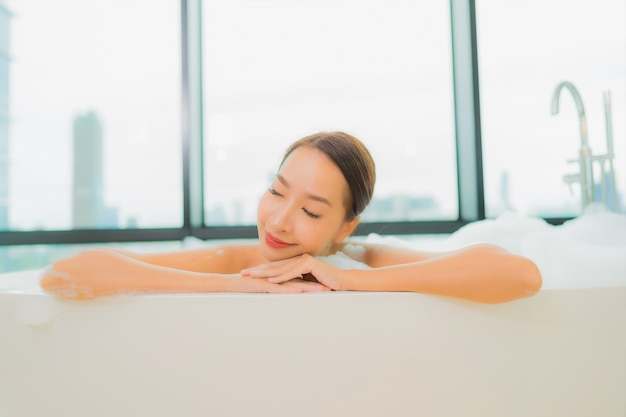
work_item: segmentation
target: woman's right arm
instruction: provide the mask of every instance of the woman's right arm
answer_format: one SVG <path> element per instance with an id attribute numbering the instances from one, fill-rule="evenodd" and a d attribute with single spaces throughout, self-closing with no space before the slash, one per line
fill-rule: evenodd
<path id="1" fill-rule="evenodd" d="M 104 250 L 109 250 L 146 263 L 160 266 L 189 271 L 218 273 L 227 274 L 236 273 L 248 266 L 258 263 L 258 246 L 254 244 L 245 244 L 243 245 L 222 245 L 190 250 L 189 249 L 177 251 L 157 253 L 134 253 L 113 249 L 101 249 Z"/>
<path id="2" fill-rule="evenodd" d="M 109 249 L 93 249 L 54 263 L 44 270 L 39 284 L 44 290 L 57 296 L 70 299 L 89 299 L 127 293 L 236 292 L 263 292 L 286 293 L 314 290 L 323 290 L 322 285 L 311 283 L 292 283 L 288 286 L 242 276 L 238 273 L 228 273 L 227 268 L 217 272 L 198 272 L 200 262 L 187 265 L 184 261 L 190 261 L 195 257 L 202 257 L 201 251 L 183 252 L 172 254 L 148 255 L 133 254 Z M 180 269 L 176 266 L 190 266 L 197 270 Z M 224 263 L 223 267 L 230 267 Z"/>

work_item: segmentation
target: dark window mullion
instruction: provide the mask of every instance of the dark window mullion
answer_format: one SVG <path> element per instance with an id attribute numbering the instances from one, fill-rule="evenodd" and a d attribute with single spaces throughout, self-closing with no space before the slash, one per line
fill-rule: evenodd
<path id="1" fill-rule="evenodd" d="M 188 235 L 193 235 L 195 230 L 203 227 L 204 223 L 203 169 L 202 122 L 202 75 L 201 30 L 201 6 L 199 0 L 181 0 L 182 12 L 182 101 L 181 106 L 182 110 L 183 172 L 183 204 L 184 210 L 183 227 Z"/>
<path id="2" fill-rule="evenodd" d="M 452 49 L 453 53 L 453 74 L 457 152 L 459 207 L 459 220 L 466 222 L 485 219 L 482 155 L 480 123 L 480 108 L 478 82 L 477 42 L 476 36 L 475 5 L 473 0 L 451 0 Z"/>

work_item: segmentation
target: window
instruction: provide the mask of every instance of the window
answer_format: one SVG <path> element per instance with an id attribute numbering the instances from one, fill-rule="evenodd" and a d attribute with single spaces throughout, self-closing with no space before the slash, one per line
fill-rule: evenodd
<path id="1" fill-rule="evenodd" d="M 0 165 L 0 229 L 14 231 L 164 227 L 180 227 L 182 223 L 182 199 L 180 121 L 180 3 L 174 0 L 155 2 L 143 0 L 85 2 L 78 0 L 43 1 L 39 0 L 21 0 L 0 7 Z"/>
<path id="2" fill-rule="evenodd" d="M 377 164 L 377 183 L 373 200 L 362 216 L 363 222 L 458 219 L 449 4 L 441 1 L 374 0 L 358 1 L 287 1 L 206 0 L 202 6 L 203 48 L 204 168 L 205 222 L 208 226 L 231 225 L 253 225 L 256 221 L 256 203 L 271 181 L 286 147 L 294 140 L 317 131 L 340 130 L 356 135 L 369 147 Z"/>
<path id="3" fill-rule="evenodd" d="M 602 94 L 611 90 L 613 110 L 614 162 L 621 209 L 625 211 L 626 120 L 626 30 L 622 22 L 626 7 L 624 0 L 574 1 L 492 1 L 334 0 L 322 1 L 256 0 L 78 1 L 0 1 L 0 246 L 0 271 L 40 267 L 79 249 L 65 244 L 155 241 L 179 246 L 186 235 L 204 238 L 244 238 L 253 236 L 257 200 L 269 184 L 287 145 L 297 138 L 322 130 L 343 130 L 364 140 L 377 161 L 378 177 L 373 201 L 361 219 L 384 233 L 446 233 L 466 223 L 510 209 L 544 217 L 572 217 L 580 212 L 580 195 L 575 183 L 570 192 L 562 177 L 577 168 L 566 161 L 576 158 L 580 142 L 574 100 L 563 90 L 559 115 L 549 114 L 555 85 L 567 79 L 580 90 L 587 114 L 590 147 L 596 156 L 607 152 Z M 472 24 L 474 2 L 476 6 L 476 33 Z M 476 65 L 481 95 L 476 94 Z"/>
<path id="4" fill-rule="evenodd" d="M 578 215 L 581 210 L 580 184 L 572 184 L 570 188 L 564 181 L 564 175 L 578 172 L 578 165 L 567 162 L 578 157 L 581 139 L 577 109 L 570 93 L 564 89 L 560 95 L 560 113 L 551 115 L 552 97 L 556 87 L 562 81 L 570 81 L 581 95 L 587 119 L 589 145 L 594 155 L 607 154 L 603 93 L 610 90 L 612 98 L 612 123 L 614 139 L 614 165 L 621 209 L 624 210 L 626 190 L 626 143 L 622 140 L 626 135 L 626 42 L 626 2 L 622 0 L 577 1 L 565 0 L 510 0 L 504 1 L 478 0 L 476 4 L 483 150 L 487 215 L 494 216 L 508 209 L 543 217 L 569 217 Z M 597 199 L 601 198 L 602 176 L 596 163 L 594 174 Z M 606 205 L 616 207 L 610 196 Z"/>

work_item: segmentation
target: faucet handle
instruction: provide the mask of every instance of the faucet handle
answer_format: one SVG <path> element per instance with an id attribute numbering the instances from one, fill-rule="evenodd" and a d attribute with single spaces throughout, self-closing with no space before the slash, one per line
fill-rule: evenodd
<path id="1" fill-rule="evenodd" d="M 614 155 L 611 153 L 605 153 L 607 154 L 599 155 L 595 155 L 592 157 L 592 161 L 595 162 L 599 162 L 602 164 L 607 161 L 609 161 L 614 158 Z"/>
<path id="2" fill-rule="evenodd" d="M 563 179 L 564 183 L 568 185 L 570 192 L 572 195 L 574 194 L 572 186 L 572 184 L 577 183 L 581 181 L 581 177 L 579 173 L 574 173 L 570 174 L 564 174 Z"/>

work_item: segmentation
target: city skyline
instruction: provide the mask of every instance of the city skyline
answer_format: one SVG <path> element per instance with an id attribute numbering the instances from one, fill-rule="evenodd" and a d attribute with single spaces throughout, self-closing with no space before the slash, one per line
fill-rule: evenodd
<path id="1" fill-rule="evenodd" d="M 77 229 L 110 228 L 118 228 L 117 210 L 106 205 L 104 195 L 103 138 L 103 125 L 97 114 L 93 111 L 75 116 L 73 126 L 73 168 L 72 207 L 72 228 Z"/>

